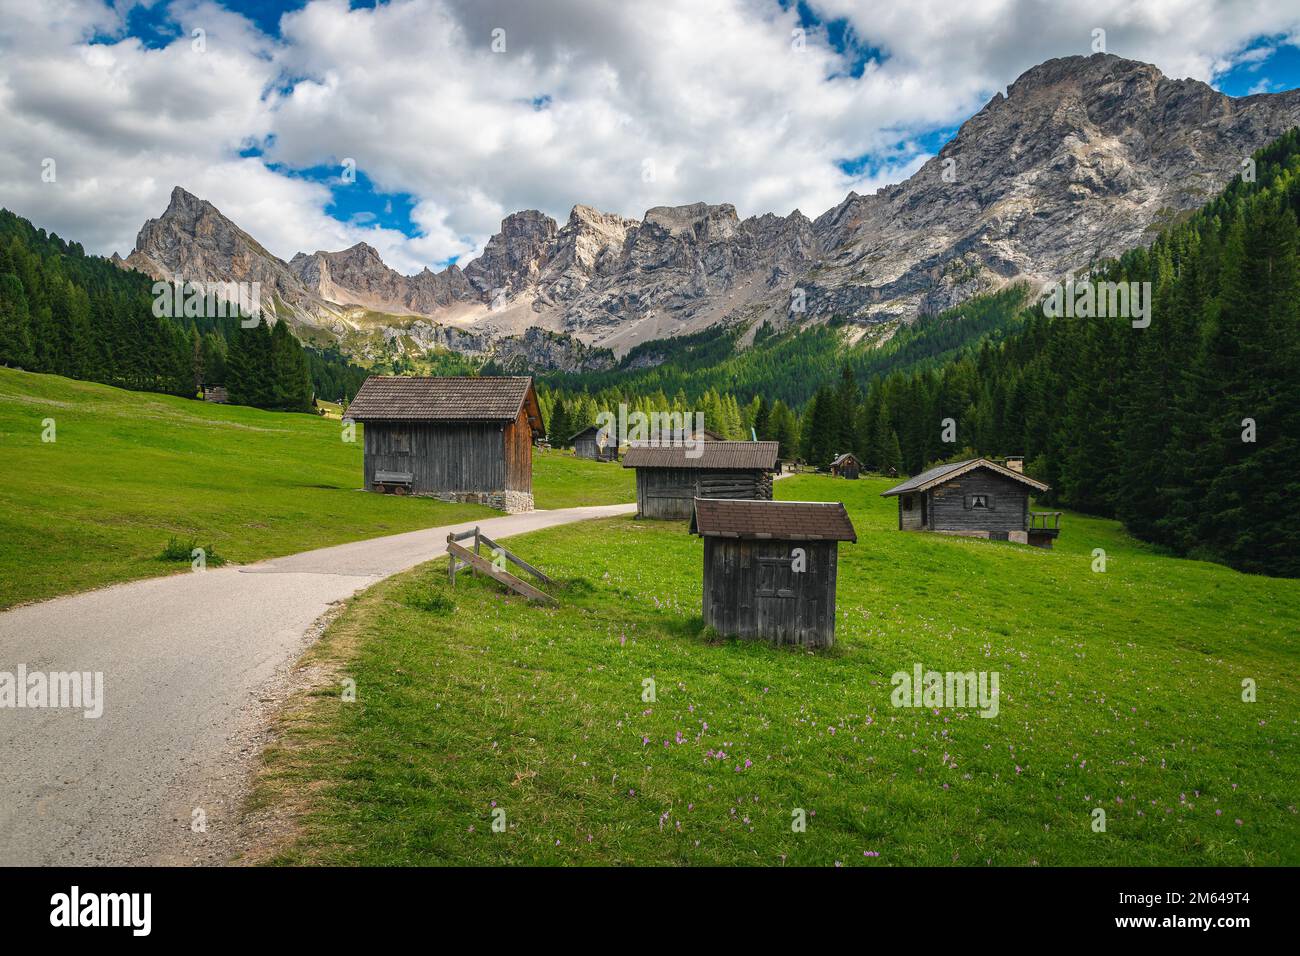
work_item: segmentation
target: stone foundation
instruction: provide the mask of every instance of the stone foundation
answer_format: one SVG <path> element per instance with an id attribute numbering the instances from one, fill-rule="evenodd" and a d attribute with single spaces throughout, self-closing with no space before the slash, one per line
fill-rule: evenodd
<path id="1" fill-rule="evenodd" d="M 511 514 L 526 512 L 534 510 L 534 499 L 531 493 L 515 491 L 502 491 L 498 492 L 445 492 L 428 495 L 439 500 L 457 503 L 479 504 Z"/>

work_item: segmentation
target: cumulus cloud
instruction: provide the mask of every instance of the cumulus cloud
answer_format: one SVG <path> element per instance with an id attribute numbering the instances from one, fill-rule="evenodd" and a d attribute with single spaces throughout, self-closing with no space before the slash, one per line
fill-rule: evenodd
<path id="1" fill-rule="evenodd" d="M 1300 34 L 1300 12 L 1231 0 L 1098 0 L 1087 6 L 1060 0 L 922 0 L 904 5 L 857 0 L 810 0 L 818 20 L 847 23 L 848 48 L 835 49 L 824 26 L 801 27 L 796 10 L 770 0 L 648 0 L 615 4 L 590 0 L 399 0 L 374 8 L 351 9 L 346 0 L 316 0 L 282 17 L 276 37 L 210 0 L 177 0 L 164 8 L 175 38 L 156 49 L 127 34 L 127 7 L 76 0 L 39 5 L 0 0 L 0 203 L 99 252 L 129 251 L 141 221 L 160 213 L 174 184 L 210 200 L 279 256 L 368 242 L 402 272 L 473 255 L 509 211 L 536 207 L 562 220 L 576 202 L 638 218 L 650 206 L 701 201 L 734 203 L 742 215 L 800 210 L 814 217 L 844 197 L 904 178 L 927 158 L 923 134 L 956 126 L 1027 68 L 1050 57 L 1092 52 L 1095 29 L 1103 29 L 1107 51 L 1154 63 L 1171 76 L 1206 79 L 1260 56 L 1260 37 L 1276 45 Z M 360 216 L 334 218 L 330 186 L 303 172 L 332 168 L 351 158 L 378 192 L 411 195 L 415 237 Z M 57 160 L 57 182 L 41 181 L 44 158 Z"/>

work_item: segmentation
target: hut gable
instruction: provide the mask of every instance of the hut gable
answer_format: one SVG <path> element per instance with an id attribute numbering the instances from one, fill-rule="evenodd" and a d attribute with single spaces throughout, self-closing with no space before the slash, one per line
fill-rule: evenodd
<path id="1" fill-rule="evenodd" d="M 544 425 L 531 377 L 374 377 L 366 380 L 346 412 L 346 418 L 364 423 L 364 482 L 368 490 L 428 495 L 447 500 L 480 503 L 512 512 L 532 509 L 531 476 L 532 441 L 544 433 Z"/>
<path id="2" fill-rule="evenodd" d="M 986 468 L 993 472 L 1019 482 L 1032 489 L 1041 492 L 1047 491 L 1050 486 L 1030 478 L 1022 473 L 1004 467 L 984 458 L 978 458 L 935 466 L 882 493 L 882 496 L 893 496 L 915 491 L 926 491 L 937 485 L 950 481 L 978 468 Z"/>
<path id="3" fill-rule="evenodd" d="M 899 497 L 899 530 L 922 530 L 1030 543 L 1051 547 L 1044 534 L 1030 534 L 1031 515 L 1028 509 L 1030 493 L 1047 491 L 1049 486 L 982 457 L 936 466 L 886 491 L 881 495 Z"/>
<path id="4" fill-rule="evenodd" d="M 856 533 L 842 503 L 695 499 L 691 531 L 704 539 L 703 586 L 703 614 L 705 622 L 721 634 L 815 647 L 830 646 L 834 640 L 836 585 L 839 541 L 856 542 Z"/>
<path id="5" fill-rule="evenodd" d="M 832 475 L 852 479 L 858 479 L 861 469 L 861 462 L 851 453 L 845 453 L 838 456 L 830 463 L 829 470 Z"/>

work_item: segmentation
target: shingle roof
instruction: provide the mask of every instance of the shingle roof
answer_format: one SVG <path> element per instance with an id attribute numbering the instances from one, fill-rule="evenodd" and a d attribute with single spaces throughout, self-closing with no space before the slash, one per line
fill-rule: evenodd
<path id="1" fill-rule="evenodd" d="M 850 452 L 846 452 L 836 457 L 831 463 L 832 466 L 843 464 L 850 459 L 857 461 L 856 457 Z"/>
<path id="2" fill-rule="evenodd" d="M 761 470 L 775 470 L 779 446 L 778 442 L 698 441 L 692 449 L 683 445 L 653 446 L 633 442 L 624 457 L 623 467 Z"/>
<path id="3" fill-rule="evenodd" d="M 956 478 L 976 468 L 985 467 L 1000 475 L 1020 482 L 1038 491 L 1047 491 L 1049 486 L 1018 472 L 1013 471 L 984 458 L 977 458 L 939 465 L 925 471 L 882 493 L 884 497 L 918 491 L 923 491 Z"/>
<path id="4" fill-rule="evenodd" d="M 856 542 L 856 533 L 842 502 L 806 502 L 696 498 L 689 532 L 703 536 L 789 540 L 827 540 Z"/>
<path id="5" fill-rule="evenodd" d="M 530 377 L 448 377 L 372 376 L 366 380 L 345 413 L 345 417 L 359 421 L 403 420 L 408 421 L 495 421 L 516 419 L 533 382 Z"/>

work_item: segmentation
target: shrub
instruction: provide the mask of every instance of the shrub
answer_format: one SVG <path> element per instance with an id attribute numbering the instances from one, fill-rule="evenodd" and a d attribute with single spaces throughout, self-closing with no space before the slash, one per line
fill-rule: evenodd
<path id="1" fill-rule="evenodd" d="M 194 551 L 198 546 L 196 537 L 183 541 L 173 535 L 157 556 L 157 560 L 177 562 L 188 562 L 192 560 Z M 203 549 L 206 565 L 217 567 L 224 565 L 227 561 L 217 553 L 213 545 L 210 544 Z"/>

